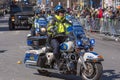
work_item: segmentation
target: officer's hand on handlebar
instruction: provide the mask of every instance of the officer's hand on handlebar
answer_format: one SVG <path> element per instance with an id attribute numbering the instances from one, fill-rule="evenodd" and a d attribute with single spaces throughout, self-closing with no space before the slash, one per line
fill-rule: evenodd
<path id="1" fill-rule="evenodd" d="M 52 29 L 50 29 L 50 32 L 54 32 L 54 30 Z"/>
<path id="2" fill-rule="evenodd" d="M 50 33 L 51 31 L 53 35 L 56 35 L 56 31 L 52 28 L 51 30 L 50 28 Z"/>

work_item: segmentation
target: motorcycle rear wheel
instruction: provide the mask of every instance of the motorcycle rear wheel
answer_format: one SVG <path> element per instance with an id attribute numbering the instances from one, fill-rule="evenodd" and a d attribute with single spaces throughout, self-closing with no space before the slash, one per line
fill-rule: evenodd
<path id="1" fill-rule="evenodd" d="M 37 70 L 40 75 L 49 76 L 50 74 L 51 73 L 46 70 Z"/>
<path id="2" fill-rule="evenodd" d="M 94 63 L 87 62 L 86 65 L 88 69 L 86 70 L 83 68 L 82 67 L 80 74 L 81 72 L 82 80 L 100 80 L 100 79 L 102 75 L 103 69 L 103 67 L 101 63 L 102 62 Z"/>

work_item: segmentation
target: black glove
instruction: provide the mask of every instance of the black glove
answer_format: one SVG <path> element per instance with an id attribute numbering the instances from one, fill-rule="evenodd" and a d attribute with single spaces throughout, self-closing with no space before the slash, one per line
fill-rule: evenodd
<path id="1" fill-rule="evenodd" d="M 54 31 L 53 27 L 51 30 L 50 28 L 50 32 L 54 32 Z"/>

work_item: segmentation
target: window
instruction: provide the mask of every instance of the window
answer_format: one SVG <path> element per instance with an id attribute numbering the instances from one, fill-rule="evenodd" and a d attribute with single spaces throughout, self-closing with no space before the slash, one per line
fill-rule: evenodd
<path id="1" fill-rule="evenodd" d="M 11 7 L 11 11 L 15 13 L 17 12 L 21 12 L 21 8 L 20 7 L 16 5 L 12 5 Z"/>
<path id="2" fill-rule="evenodd" d="M 116 6 L 120 5 L 120 0 L 116 0 Z"/>
<path id="3" fill-rule="evenodd" d="M 33 7 L 22 7 L 22 11 L 33 11 Z"/>

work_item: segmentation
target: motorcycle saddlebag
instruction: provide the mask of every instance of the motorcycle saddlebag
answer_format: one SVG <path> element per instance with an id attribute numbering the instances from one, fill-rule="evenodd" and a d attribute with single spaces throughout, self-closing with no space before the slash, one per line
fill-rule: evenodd
<path id="1" fill-rule="evenodd" d="M 39 59 L 39 54 L 36 52 L 38 51 L 32 50 L 28 51 L 26 51 L 24 59 L 24 63 L 27 65 L 32 65 L 36 66 L 37 65 L 38 57 Z"/>

